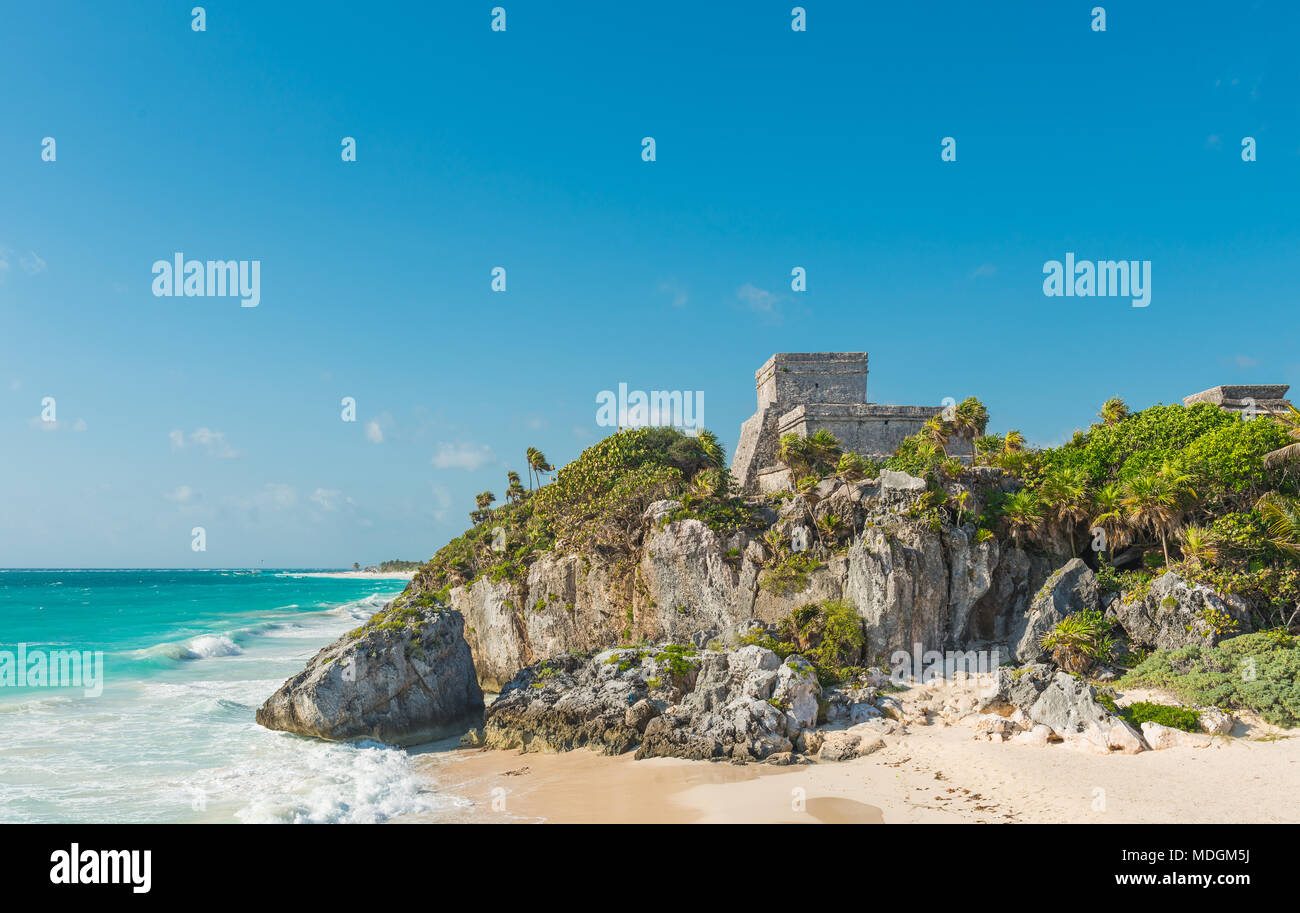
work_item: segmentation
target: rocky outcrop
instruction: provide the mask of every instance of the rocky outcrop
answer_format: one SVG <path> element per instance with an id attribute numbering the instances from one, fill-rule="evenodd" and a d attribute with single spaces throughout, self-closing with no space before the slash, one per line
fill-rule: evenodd
<path id="1" fill-rule="evenodd" d="M 611 755 L 636 749 L 636 757 L 667 756 L 700 759 L 762 760 L 792 752 L 802 733 L 816 725 L 821 689 L 811 665 L 796 653 L 782 662 L 775 653 L 757 646 L 718 651 L 698 651 L 686 646 L 665 646 L 606 650 L 590 658 L 566 654 L 521 670 L 487 710 L 483 741 L 488 748 L 559 752 L 584 746 Z"/>
<path id="2" fill-rule="evenodd" d="M 1154 581 L 1145 597 L 1127 602 L 1116 600 L 1108 611 L 1118 621 L 1133 643 L 1159 650 L 1173 650 L 1194 644 L 1210 647 L 1227 637 L 1251 631 L 1249 606 L 1241 599 L 1233 595 L 1223 596 L 1203 584 L 1190 583 L 1171 570 Z"/>
<path id="3" fill-rule="evenodd" d="M 1016 728 L 1033 732 L 1033 725 L 1044 725 L 1056 736 L 1074 747 L 1104 753 L 1115 751 L 1130 754 L 1146 750 L 1147 746 L 1142 737 L 1131 725 L 1108 711 L 1097 702 L 1095 690 L 1083 680 L 1044 664 L 1035 664 L 1012 670 L 1004 668 L 998 671 L 994 692 L 985 708 L 1008 716 L 1011 710 L 1021 710 L 1029 721 Z"/>
<path id="4" fill-rule="evenodd" d="M 705 644 L 714 639 L 726 640 L 753 621 L 775 623 L 808 602 L 844 598 L 857 606 L 867 625 L 867 655 L 876 658 L 920 645 L 923 650 L 1006 645 L 1038 589 L 1060 562 L 978 534 L 973 525 L 933 524 L 908 512 L 925 490 L 923 481 L 899 472 L 905 478 L 848 483 L 826 479 L 810 501 L 792 499 L 767 519 L 783 542 L 800 535 L 817 545 L 816 521 L 834 514 L 846 532 L 836 550 L 813 549 L 820 565 L 807 572 L 794 588 L 783 592 L 763 584 L 774 560 L 769 547 L 753 531 L 721 536 L 698 519 L 668 520 L 678 502 L 656 501 L 645 510 L 645 529 L 631 561 L 604 560 L 575 555 L 547 554 L 531 565 L 524 580 L 494 582 L 486 578 L 450 589 L 449 603 L 464 614 L 479 677 L 487 690 L 501 690 L 522 667 L 570 651 L 589 652 L 632 641 Z M 948 483 L 953 499 L 964 492 L 969 517 L 981 511 L 995 480 L 981 488 Z"/>
<path id="5" fill-rule="evenodd" d="M 1099 590 L 1094 572 L 1080 559 L 1076 557 L 1050 576 L 1035 596 L 1027 613 L 1017 619 L 1011 632 L 1012 656 L 1017 662 L 1036 662 L 1047 657 L 1040 644 L 1041 640 L 1064 618 L 1082 610 L 1100 611 Z"/>
<path id="6" fill-rule="evenodd" d="M 265 727 L 330 740 L 368 738 L 395 745 L 412 744 L 454 734 L 478 722 L 485 706 L 469 648 L 463 636 L 463 618 L 459 612 L 433 607 L 389 607 L 358 629 L 342 637 L 315 655 L 301 673 L 288 680 L 256 711 L 256 722 Z"/>

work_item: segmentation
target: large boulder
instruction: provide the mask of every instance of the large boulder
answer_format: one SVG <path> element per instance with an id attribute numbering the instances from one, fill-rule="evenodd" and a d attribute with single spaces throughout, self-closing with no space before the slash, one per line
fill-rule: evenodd
<path id="1" fill-rule="evenodd" d="M 792 751 L 801 734 L 815 725 L 821 690 L 811 666 L 802 656 L 792 655 L 783 662 L 775 653 L 758 646 L 702 652 L 691 646 L 666 646 L 611 649 L 591 656 L 562 655 L 521 670 L 486 711 L 485 743 L 488 748 L 559 752 L 584 746 L 611 755 L 636 749 L 637 757 L 666 756 L 702 759 L 762 760 Z"/>
<path id="2" fill-rule="evenodd" d="M 395 745 L 413 744 L 455 734 L 479 722 L 485 705 L 464 633 L 461 613 L 436 606 L 391 606 L 316 654 L 303 671 L 284 683 L 256 712 L 256 721 L 264 727 L 330 740 L 368 738 Z"/>
<path id="3" fill-rule="evenodd" d="M 1171 570 L 1153 582 L 1147 596 L 1126 603 L 1120 598 L 1108 610 L 1118 621 L 1133 643 L 1157 650 L 1173 650 L 1194 644 L 1211 647 L 1225 637 L 1250 631 L 1250 614 L 1247 604 L 1237 596 L 1223 596 L 1203 584 L 1190 583 Z"/>
<path id="4" fill-rule="evenodd" d="M 1041 639 L 1067 616 L 1085 609 L 1100 610 L 1100 596 L 1095 574 L 1081 559 L 1074 558 L 1048 578 L 1033 600 L 1028 611 L 1012 628 L 1011 639 L 1013 658 L 1018 662 L 1034 662 L 1045 658 L 1046 653 L 1040 646 Z"/>
<path id="5" fill-rule="evenodd" d="M 1054 672 L 1047 664 L 1035 664 L 1016 670 L 1003 668 L 998 671 L 994 692 L 983 709 L 996 711 L 1017 708 L 1024 711 L 1031 723 L 1047 726 L 1053 734 L 1076 747 L 1103 752 L 1137 753 L 1147 747 L 1139 733 L 1130 725 L 1101 706 L 1091 685 L 1073 675 L 1063 672 Z"/>

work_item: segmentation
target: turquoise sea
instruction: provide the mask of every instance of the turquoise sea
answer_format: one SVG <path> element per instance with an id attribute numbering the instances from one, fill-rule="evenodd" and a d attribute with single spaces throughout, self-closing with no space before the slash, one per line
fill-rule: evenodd
<path id="1" fill-rule="evenodd" d="M 300 571 L 202 570 L 0 570 L 0 663 L 24 644 L 27 652 L 102 651 L 103 689 L 97 696 L 80 687 L 35 687 L 14 677 L 0 687 L 0 822 L 378 822 L 406 814 L 435 812 L 442 802 L 414 772 L 408 753 L 374 744 L 329 744 L 263 729 L 254 722 L 255 709 L 315 652 L 377 610 L 404 588 L 404 581 L 303 577 Z"/>

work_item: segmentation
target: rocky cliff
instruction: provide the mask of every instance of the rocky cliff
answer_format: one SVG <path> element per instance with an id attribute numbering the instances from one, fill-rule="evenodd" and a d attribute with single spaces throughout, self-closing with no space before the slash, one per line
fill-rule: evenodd
<path id="1" fill-rule="evenodd" d="M 698 645 L 733 634 L 751 620 L 774 623 L 807 602 L 842 598 L 856 605 L 867 625 L 867 656 L 883 665 L 894 650 L 1007 646 L 1044 581 L 1067 559 L 1024 549 L 979 532 L 973 522 L 992 485 L 950 485 L 949 501 L 964 495 L 968 509 L 951 519 L 921 508 L 929 490 L 925 482 L 898 472 L 855 484 L 828 479 L 812 505 L 798 497 L 771 511 L 768 528 L 719 533 L 697 518 L 674 519 L 682 504 L 663 500 L 647 507 L 632 561 L 610 562 L 586 555 L 546 554 L 533 563 L 524 579 L 495 581 L 483 577 L 449 590 L 446 601 L 466 618 L 466 634 L 481 682 L 489 690 L 501 690 L 522 666 L 566 652 L 599 650 L 623 643 L 663 641 Z M 794 540 L 811 543 L 801 557 L 784 553 L 780 544 Z M 838 518 L 839 537 L 823 533 L 828 515 Z M 418 596 L 423 590 L 418 577 L 408 594 Z"/>

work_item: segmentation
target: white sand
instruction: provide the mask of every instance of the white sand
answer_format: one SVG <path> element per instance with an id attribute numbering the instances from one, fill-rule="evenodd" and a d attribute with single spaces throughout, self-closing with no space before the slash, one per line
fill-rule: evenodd
<path id="1" fill-rule="evenodd" d="M 1300 822 L 1300 804 L 1291 799 L 1300 791 L 1300 738 L 1285 737 L 1270 741 L 1219 738 L 1209 747 L 1099 756 L 1056 745 L 1040 748 L 975 740 L 971 728 L 935 723 L 885 738 L 887 748 L 855 761 L 784 767 L 663 759 L 633 760 L 631 754 L 610 759 L 584 750 L 559 755 L 460 750 L 418 754 L 416 763 L 437 781 L 436 791 L 469 800 L 459 811 L 426 816 L 432 820 L 593 823 L 786 822 L 900 823 L 915 822 L 1121 822 Z"/>

